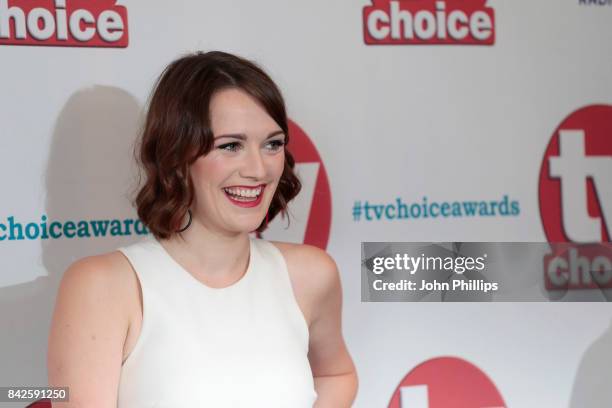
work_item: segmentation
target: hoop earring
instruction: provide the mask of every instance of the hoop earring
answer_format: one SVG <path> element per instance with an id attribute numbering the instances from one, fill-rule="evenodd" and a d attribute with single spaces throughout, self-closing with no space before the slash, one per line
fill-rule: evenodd
<path id="1" fill-rule="evenodd" d="M 179 230 L 178 231 L 179 233 L 183 232 L 188 229 L 191 224 L 192 220 L 192 214 L 190 209 L 187 210 L 189 217 L 189 218 L 188 222 L 186 226 Z"/>

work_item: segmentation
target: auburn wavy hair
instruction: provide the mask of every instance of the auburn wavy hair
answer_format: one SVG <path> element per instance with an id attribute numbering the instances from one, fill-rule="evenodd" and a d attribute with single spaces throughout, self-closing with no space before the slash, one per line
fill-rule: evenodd
<path id="1" fill-rule="evenodd" d="M 219 51 L 190 53 L 172 62 L 160 75 L 151 94 L 144 124 L 134 149 L 134 156 L 141 169 L 138 192 L 133 202 L 140 219 L 156 238 L 168 238 L 178 232 L 194 199 L 194 189 L 189 170 L 190 166 L 199 157 L 208 153 L 213 147 L 214 136 L 212 131 L 209 106 L 213 95 L 219 90 L 238 87 L 256 99 L 284 132 L 288 144 L 289 136 L 285 103 L 280 91 L 274 82 L 256 63 L 231 54 Z M 288 202 L 300 192 L 301 184 L 293 171 L 295 163 L 285 144 L 285 161 L 282 175 L 268 210 L 267 221 L 263 219 L 256 231 L 260 233 L 267 227 L 267 223 L 280 212 L 285 216 Z"/>

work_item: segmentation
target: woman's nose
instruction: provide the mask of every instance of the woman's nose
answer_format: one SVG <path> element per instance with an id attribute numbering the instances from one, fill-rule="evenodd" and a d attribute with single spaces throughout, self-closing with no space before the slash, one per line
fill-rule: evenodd
<path id="1" fill-rule="evenodd" d="M 241 176 L 248 178 L 259 179 L 265 178 L 266 170 L 265 166 L 261 152 L 257 149 L 252 149 L 247 154 L 245 158 L 245 162 L 242 167 Z"/>

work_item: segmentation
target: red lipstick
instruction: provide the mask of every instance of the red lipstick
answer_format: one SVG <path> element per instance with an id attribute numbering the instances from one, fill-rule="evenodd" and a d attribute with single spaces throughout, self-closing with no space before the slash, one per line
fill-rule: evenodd
<path id="1" fill-rule="evenodd" d="M 237 206 L 244 208 L 250 208 L 258 206 L 261 202 L 265 188 L 265 183 L 256 187 L 261 187 L 261 191 L 255 200 L 249 201 L 242 201 L 235 198 L 224 189 L 224 193 L 231 203 Z M 233 186 L 230 188 L 240 188 L 252 190 L 254 187 L 252 186 Z"/>

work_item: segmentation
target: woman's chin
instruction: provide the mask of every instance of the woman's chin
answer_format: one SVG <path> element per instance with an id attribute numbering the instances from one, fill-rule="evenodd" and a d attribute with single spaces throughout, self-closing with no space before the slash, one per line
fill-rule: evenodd
<path id="1" fill-rule="evenodd" d="M 261 222 L 256 220 L 255 221 L 243 222 L 238 223 L 234 223 L 230 228 L 232 232 L 243 233 L 250 233 L 255 232 L 256 229 L 260 226 Z"/>

